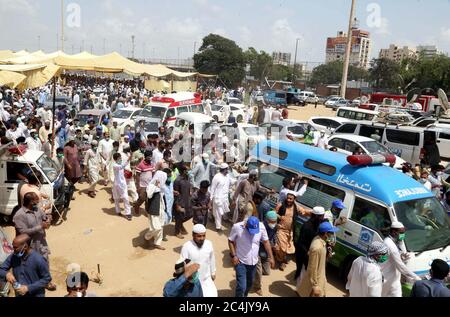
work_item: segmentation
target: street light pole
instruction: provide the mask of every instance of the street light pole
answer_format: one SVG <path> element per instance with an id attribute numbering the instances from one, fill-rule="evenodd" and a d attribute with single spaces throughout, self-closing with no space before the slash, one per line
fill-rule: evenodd
<path id="1" fill-rule="evenodd" d="M 356 0 L 352 0 L 352 2 L 349 21 L 349 25 L 347 37 L 347 41 L 346 52 L 344 61 L 343 72 L 341 83 L 341 97 L 344 98 L 346 97 L 346 93 L 347 81 L 348 73 L 350 58 L 352 42 L 352 28 L 355 12 L 356 4 Z"/>
<path id="2" fill-rule="evenodd" d="M 298 44 L 300 39 L 298 37 L 296 40 L 296 46 L 294 60 L 293 71 L 292 78 L 292 82 L 295 89 L 295 76 L 297 60 Z"/>
<path id="3" fill-rule="evenodd" d="M 197 42 L 194 42 L 194 56 L 196 53 L 196 48 Z"/>

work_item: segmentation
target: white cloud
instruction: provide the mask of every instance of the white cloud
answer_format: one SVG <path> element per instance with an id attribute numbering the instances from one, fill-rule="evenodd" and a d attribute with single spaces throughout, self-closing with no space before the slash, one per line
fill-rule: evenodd
<path id="1" fill-rule="evenodd" d="M 295 48 L 296 39 L 300 39 L 300 40 L 304 48 L 307 44 L 303 36 L 299 33 L 292 29 L 287 19 L 280 19 L 275 21 L 271 28 L 271 36 L 272 40 L 270 44 L 271 48 L 278 51 L 287 52 L 293 52 Z"/>
<path id="2" fill-rule="evenodd" d="M 36 5 L 27 0 L 0 0 L 0 12 L 2 15 L 5 14 L 24 15 L 27 16 L 35 16 L 36 14 Z"/>
<path id="3" fill-rule="evenodd" d="M 450 42 L 450 28 L 441 28 L 441 35 L 440 33 L 441 40 L 445 41 Z"/>
<path id="4" fill-rule="evenodd" d="M 171 19 L 166 22 L 166 29 L 169 34 L 176 37 L 180 37 L 197 38 L 197 35 L 202 32 L 202 27 L 198 19 L 194 19 L 189 17 L 182 20 L 174 18 Z"/>
<path id="5" fill-rule="evenodd" d="M 240 40 L 244 46 L 249 46 L 251 41 L 252 41 L 252 33 L 250 29 L 246 26 L 242 26 L 238 28 L 238 29 L 240 36 Z"/>
<path id="6" fill-rule="evenodd" d="M 227 31 L 225 29 L 221 28 L 216 28 L 218 29 L 213 30 L 211 33 L 219 35 L 223 37 L 227 37 L 228 35 L 227 36 Z"/>

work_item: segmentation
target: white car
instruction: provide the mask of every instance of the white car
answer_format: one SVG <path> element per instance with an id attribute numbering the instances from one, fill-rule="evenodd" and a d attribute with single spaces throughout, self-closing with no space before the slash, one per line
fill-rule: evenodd
<path id="1" fill-rule="evenodd" d="M 317 130 L 319 131 L 323 130 L 327 134 L 332 134 L 336 128 L 337 128 L 342 125 L 342 124 L 351 122 L 351 120 L 339 117 L 311 117 L 308 123 Z"/>
<path id="2" fill-rule="evenodd" d="M 338 102 L 341 101 L 345 100 L 344 98 L 340 97 L 333 97 L 329 99 L 325 102 L 325 106 L 328 108 L 335 108 Z"/>
<path id="3" fill-rule="evenodd" d="M 113 113 L 112 114 L 112 118 L 113 122 L 117 122 L 119 127 L 123 130 L 126 125 L 129 125 L 133 127 L 135 126 L 135 118 L 140 115 L 143 109 L 141 108 L 134 108 L 130 107 L 128 108 L 124 108 L 117 110 Z"/>
<path id="4" fill-rule="evenodd" d="M 239 104 L 234 104 L 230 103 L 230 109 L 236 119 L 236 122 L 241 123 L 243 122 L 246 116 L 246 109 L 245 105 Z M 224 109 L 224 105 L 223 105 L 216 104 L 211 106 L 212 113 L 212 117 L 217 121 L 215 122 L 224 122 L 225 118 Z"/>
<path id="5" fill-rule="evenodd" d="M 370 138 L 365 137 L 357 135 L 349 134 L 338 134 L 340 135 L 335 135 L 329 138 L 328 143 L 329 148 L 332 147 L 336 147 L 339 153 L 342 153 L 348 155 L 352 155 L 357 148 L 360 147 L 364 153 L 369 155 L 378 154 L 392 154 L 387 147 L 376 141 Z M 402 166 L 406 161 L 397 156 L 394 168 L 398 169 L 402 169 Z M 389 163 L 383 164 L 389 166 Z"/>
<path id="6" fill-rule="evenodd" d="M 260 127 L 252 124 L 247 124 L 243 123 L 238 125 L 237 129 L 233 128 L 231 124 L 224 124 L 220 126 L 221 131 L 223 135 L 227 135 L 231 139 L 237 138 L 240 143 L 241 152 L 243 149 L 246 156 L 253 148 L 257 144 L 262 141 L 267 139 L 266 129 Z"/>

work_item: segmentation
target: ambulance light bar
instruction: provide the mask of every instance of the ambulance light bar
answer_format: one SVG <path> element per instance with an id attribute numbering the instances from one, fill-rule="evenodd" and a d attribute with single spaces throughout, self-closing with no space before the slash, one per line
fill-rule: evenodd
<path id="1" fill-rule="evenodd" d="M 366 166 L 384 164 L 384 163 L 395 164 L 396 160 L 396 156 L 392 154 L 375 154 L 373 155 L 352 155 L 347 157 L 347 160 L 350 165 L 355 166 Z"/>

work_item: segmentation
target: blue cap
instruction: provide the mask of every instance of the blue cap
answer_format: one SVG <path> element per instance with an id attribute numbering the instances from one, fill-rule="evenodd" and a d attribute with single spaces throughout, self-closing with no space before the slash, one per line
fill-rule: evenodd
<path id="1" fill-rule="evenodd" d="M 339 229 L 338 228 L 333 226 L 329 221 L 325 221 L 321 223 L 319 227 L 319 233 L 323 233 L 332 232 L 334 233 L 339 231 Z"/>
<path id="2" fill-rule="evenodd" d="M 247 220 L 247 224 L 246 227 L 250 234 L 255 235 L 259 233 L 260 231 L 260 226 L 259 219 L 253 216 Z"/>
<path id="3" fill-rule="evenodd" d="M 334 202 L 333 200 L 332 207 L 334 207 L 340 209 L 344 209 L 345 207 L 344 202 L 343 204 L 342 200 L 335 200 Z"/>

